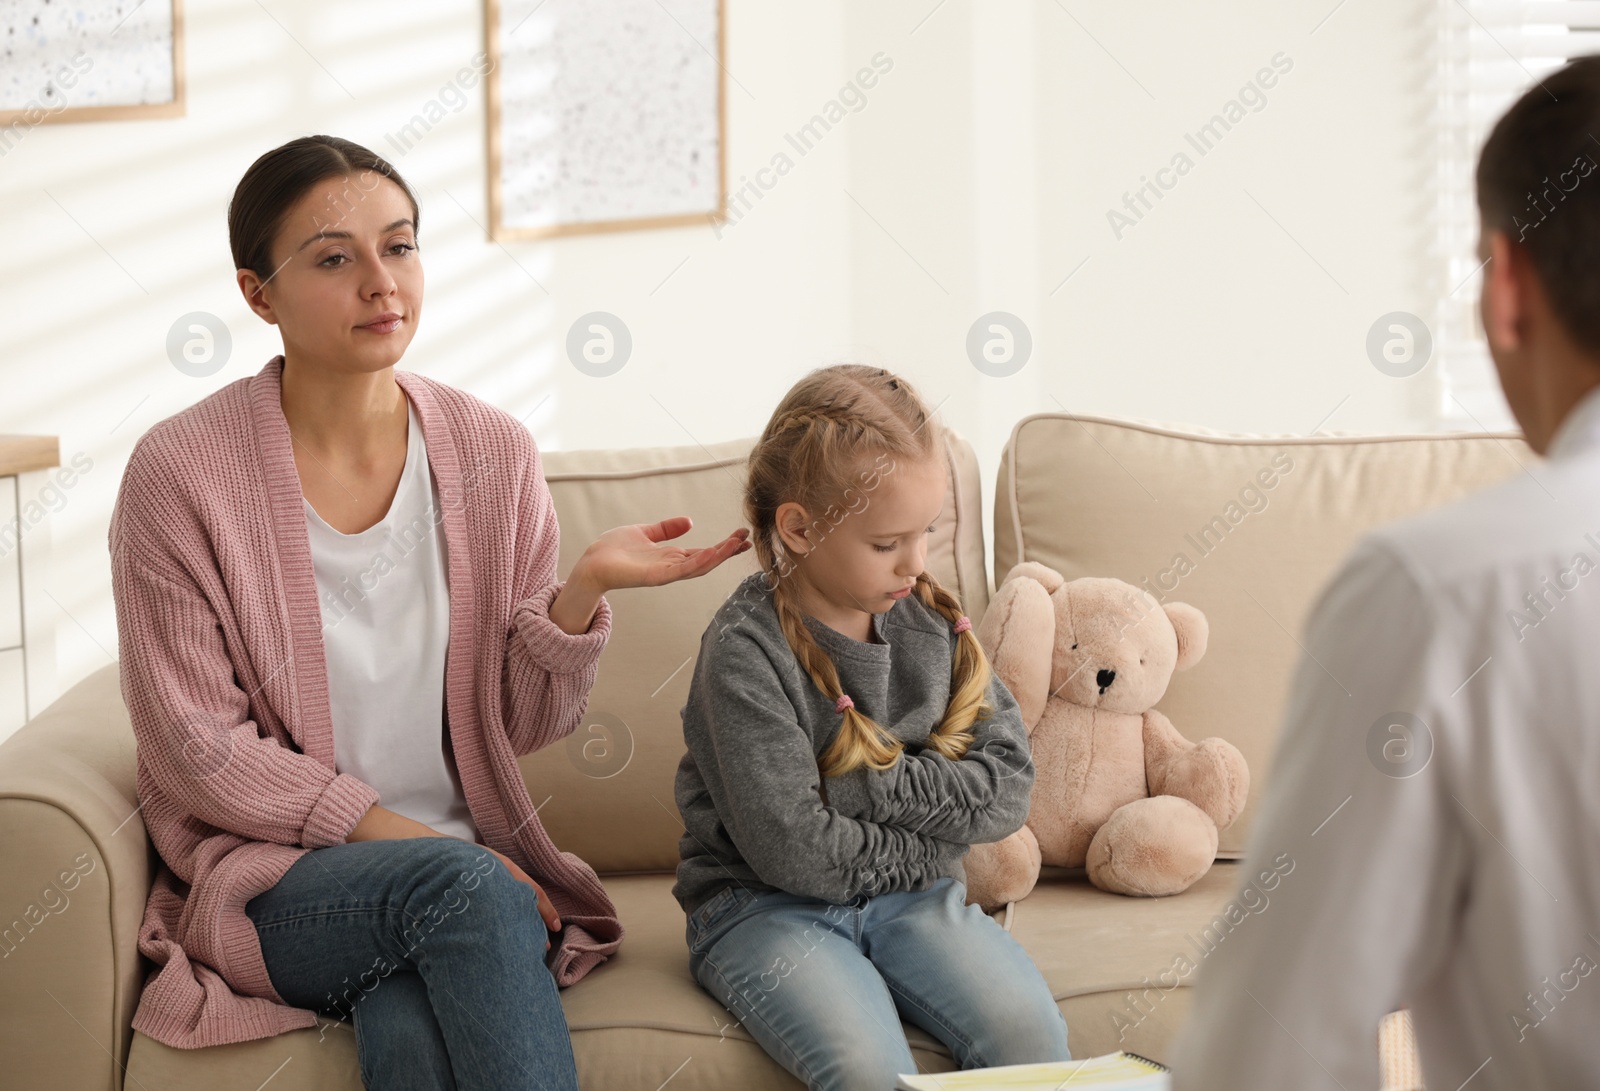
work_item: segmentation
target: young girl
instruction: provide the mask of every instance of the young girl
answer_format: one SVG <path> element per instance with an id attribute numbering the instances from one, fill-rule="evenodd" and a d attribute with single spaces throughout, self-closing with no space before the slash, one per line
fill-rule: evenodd
<path id="1" fill-rule="evenodd" d="M 676 777 L 676 799 L 686 826 L 674 894 L 686 912 L 691 973 L 781 1065 L 812 1088 L 892 1088 L 897 1074 L 918 1071 L 900 1022 L 910 1020 L 946 1044 L 963 1069 L 1069 1059 L 1066 1025 L 1042 976 L 1021 946 L 977 905 L 967 905 L 962 858 L 972 844 L 1001 840 L 1025 823 L 1034 776 L 1025 728 L 1011 692 L 994 675 L 958 601 L 924 569 L 927 537 L 947 495 L 946 439 L 907 381 L 875 367 L 841 365 L 811 372 L 784 397 L 750 456 L 744 507 L 762 570 L 743 581 L 705 631 L 683 718 L 687 748 Z"/>

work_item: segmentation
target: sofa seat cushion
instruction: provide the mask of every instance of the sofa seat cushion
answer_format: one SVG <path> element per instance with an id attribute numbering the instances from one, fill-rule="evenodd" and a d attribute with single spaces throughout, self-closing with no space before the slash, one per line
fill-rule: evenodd
<path id="1" fill-rule="evenodd" d="M 802 1087 L 689 975 L 684 914 L 671 894 L 672 873 L 603 876 L 627 933 L 619 951 L 561 994 L 583 1088 L 657 1088 L 673 1077 L 698 1091 Z M 171 1048 L 136 1032 L 131 1047 L 125 1086 L 180 1091 L 206 1091 L 220 1087 L 257 1087 L 278 1072 L 271 1086 L 314 1087 L 332 1091 L 362 1091 L 354 1035 L 348 1024 L 323 1021 L 318 1028 L 293 1031 L 272 1038 L 189 1051 Z M 916 1026 L 902 1024 L 921 1071 L 940 1072 L 956 1068 L 947 1048 Z"/>
<path id="2" fill-rule="evenodd" d="M 584 1086 L 597 1088 L 658 1087 L 682 1068 L 678 1077 L 697 1089 L 799 1088 L 804 1086 L 773 1061 L 721 1003 L 711 997 L 689 974 L 684 914 L 671 894 L 672 874 L 602 877 L 628 932 L 618 953 L 562 994 Z M 947 1048 L 918 1027 L 901 1024 L 922 1072 L 950 1071 L 956 1067 Z"/>
<path id="3" fill-rule="evenodd" d="M 1207 947 L 1217 947 L 1240 874 L 1237 863 L 1220 862 L 1198 883 L 1180 896 L 1141 900 L 1104 893 L 1088 885 L 1081 870 L 1046 868 L 1032 894 L 1011 906 L 1010 930 L 1038 965 L 1067 1020 L 1073 1055 L 1081 1057 L 1126 1049 L 1162 1060 L 1189 1007 L 1191 988 Z M 582 1085 L 595 1088 L 658 1087 L 676 1075 L 685 1085 L 705 1090 L 800 1087 L 689 974 L 683 913 L 671 895 L 673 874 L 603 876 L 628 933 L 619 952 L 561 994 Z M 285 1086 L 361 1091 L 354 1035 L 347 1024 L 331 1023 L 266 1039 L 193 1051 L 171 1049 L 139 1033 L 134 1036 L 125 1086 L 188 1091 L 230 1086 L 255 1087 L 274 1075 Z M 947 1048 L 915 1025 L 902 1024 L 915 1059 L 926 1073 L 956 1068 Z"/>
<path id="4" fill-rule="evenodd" d="M 231 1087 L 315 1088 L 321 1091 L 362 1091 L 354 1032 L 348 1024 L 319 1019 L 319 1028 L 292 1031 L 269 1038 L 192 1050 L 174 1049 L 139 1032 L 134 1031 L 122 1086 L 124 1090 L 203 1091 Z"/>
<path id="5" fill-rule="evenodd" d="M 1195 885 L 1179 895 L 1162 898 L 1132 898 L 1103 892 L 1088 883 L 1083 870 L 1045 867 L 1032 893 L 1012 906 L 1011 934 L 1023 945 L 1047 981 L 1069 1027 L 1069 1045 L 1077 1058 L 1125 1049 L 1165 1062 L 1174 1037 L 1187 1015 L 1194 983 L 1210 949 L 1219 948 L 1233 929 L 1249 929 L 1251 916 L 1270 907 L 1270 894 L 1235 903 L 1242 864 L 1220 860 Z M 1279 876 L 1273 882 L 1294 880 Z"/>

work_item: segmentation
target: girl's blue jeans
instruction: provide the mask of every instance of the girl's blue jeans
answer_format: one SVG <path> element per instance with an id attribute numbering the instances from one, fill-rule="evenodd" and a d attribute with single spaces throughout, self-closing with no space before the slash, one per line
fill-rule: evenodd
<path id="1" fill-rule="evenodd" d="M 394 1091 L 422 1089 L 577 1091 L 574 1056 L 556 982 L 545 961 L 548 933 L 531 888 L 517 879 L 483 846 L 447 836 L 346 843 L 312 850 L 294 863 L 275 886 L 247 902 L 272 984 L 286 1003 L 354 1021 L 361 1075 L 365 1087 Z"/>
<path id="2" fill-rule="evenodd" d="M 917 1025 L 948 1046 L 961 1069 L 1070 1059 L 1066 1024 L 1043 977 L 1022 946 L 977 905 L 965 905 L 966 885 L 946 876 L 920 892 L 899 891 L 861 897 L 845 906 L 781 891 L 756 893 L 737 883 L 708 898 L 686 921 L 690 973 L 710 994 L 726 1006 L 769 1055 L 811 1089 L 885 1091 L 895 1085 L 897 1074 L 918 1072 L 900 1020 Z"/>

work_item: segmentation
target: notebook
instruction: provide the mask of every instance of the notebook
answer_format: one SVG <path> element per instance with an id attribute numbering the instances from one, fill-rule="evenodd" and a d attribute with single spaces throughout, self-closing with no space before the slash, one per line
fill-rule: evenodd
<path id="1" fill-rule="evenodd" d="M 1170 1087 L 1170 1070 L 1165 1066 L 1136 1054 L 1117 1052 L 1080 1060 L 992 1067 L 950 1073 L 898 1075 L 894 1091 L 1071 1091 L 1078 1088 L 1124 1091 L 1164 1091 Z"/>

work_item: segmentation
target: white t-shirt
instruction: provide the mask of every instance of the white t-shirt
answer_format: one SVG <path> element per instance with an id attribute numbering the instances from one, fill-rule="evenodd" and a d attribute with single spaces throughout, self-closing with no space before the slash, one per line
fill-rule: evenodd
<path id="1" fill-rule="evenodd" d="M 408 398 L 407 455 L 397 490 L 385 518 L 359 534 L 343 534 L 326 523 L 303 497 L 322 617 L 337 771 L 353 775 L 379 791 L 383 806 L 447 834 L 478 840 L 455 765 L 445 752 L 444 687 L 449 611 L 445 540 L 436 519 L 439 509 L 419 419 Z"/>

